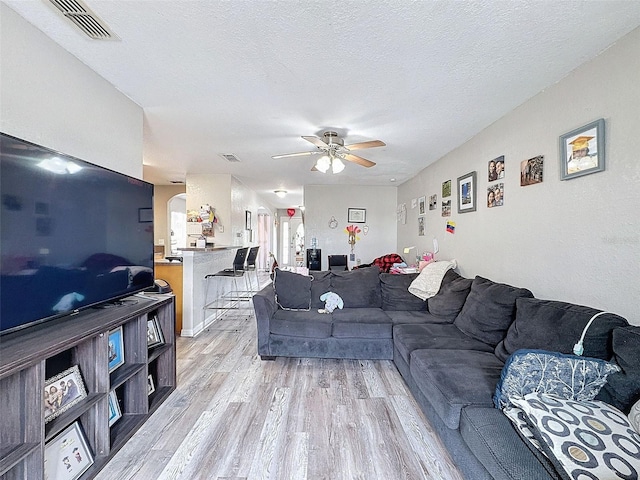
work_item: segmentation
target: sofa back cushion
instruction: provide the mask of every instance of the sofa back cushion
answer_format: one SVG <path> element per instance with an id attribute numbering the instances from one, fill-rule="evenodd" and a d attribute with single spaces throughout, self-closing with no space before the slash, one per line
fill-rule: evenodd
<path id="1" fill-rule="evenodd" d="M 340 296 L 343 300 L 345 308 L 381 308 L 382 302 L 379 275 L 379 269 L 376 267 L 367 267 L 349 271 L 334 271 L 331 275 L 331 290 Z"/>
<path id="2" fill-rule="evenodd" d="M 479 276 L 476 276 L 472 283 L 470 292 L 463 306 L 454 323 L 461 331 L 473 338 L 495 347 L 504 337 L 515 316 L 516 308 L 516 299 L 523 297 L 533 297 L 532 293 L 527 289 L 515 287 L 505 284 L 497 283 Z"/>
<path id="3" fill-rule="evenodd" d="M 313 271 L 309 272 L 312 279 L 311 286 L 311 309 L 317 309 L 324 308 L 325 302 L 320 300 L 320 296 L 325 293 L 331 291 L 331 283 L 330 281 L 332 273 L 329 271 Z"/>
<path id="4" fill-rule="evenodd" d="M 495 353 L 501 360 L 506 361 L 507 357 L 519 349 L 544 349 L 569 354 L 573 352 L 573 347 L 579 339 L 585 326 L 593 315 L 599 312 L 597 309 L 563 302 L 530 298 L 521 298 L 516 301 L 516 319 L 509 329 L 504 339 L 496 346 Z M 615 327 L 627 325 L 626 319 L 613 314 L 605 314 L 596 318 L 587 331 L 584 340 L 584 356 L 609 360 L 612 355 L 612 332 Z"/>
<path id="5" fill-rule="evenodd" d="M 310 310 L 311 306 L 311 277 L 278 269 L 274 271 L 274 278 L 273 282 L 274 286 L 276 302 L 281 309 L 288 310 Z"/>
<path id="6" fill-rule="evenodd" d="M 440 318 L 446 319 L 453 322 L 462 309 L 465 302 L 470 291 L 473 279 L 468 279 L 461 276 L 453 270 L 448 270 L 444 276 L 439 290 L 437 294 L 427 300 L 429 313 Z"/>
<path id="7" fill-rule="evenodd" d="M 427 303 L 409 292 L 408 288 L 411 283 L 418 275 L 418 273 L 408 274 L 398 274 L 380 273 L 379 275 L 382 299 L 382 306 L 383 310 L 392 311 L 425 311 L 427 307 Z"/>

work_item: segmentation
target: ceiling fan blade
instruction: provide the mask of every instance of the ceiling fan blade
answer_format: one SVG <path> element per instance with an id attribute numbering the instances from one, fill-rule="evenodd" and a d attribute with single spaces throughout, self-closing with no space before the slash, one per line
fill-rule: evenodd
<path id="1" fill-rule="evenodd" d="M 315 136 L 302 136 L 302 138 L 313 144 L 319 148 L 327 148 L 327 143 L 326 143 L 319 138 Z"/>
<path id="2" fill-rule="evenodd" d="M 382 141 L 378 140 L 371 140 L 373 141 L 369 141 L 357 143 L 349 145 L 346 145 L 345 148 L 352 150 L 362 149 L 369 148 L 385 146 L 387 145 Z"/>
<path id="3" fill-rule="evenodd" d="M 302 152 L 272 156 L 273 159 L 287 158 L 288 157 L 306 156 L 318 154 L 323 152 L 315 151 L 312 151 L 308 152 Z"/>
<path id="4" fill-rule="evenodd" d="M 376 163 L 359 156 L 347 153 L 347 154 L 342 155 L 342 158 L 349 161 L 356 163 L 360 165 L 368 168 L 373 166 L 377 164 Z"/>

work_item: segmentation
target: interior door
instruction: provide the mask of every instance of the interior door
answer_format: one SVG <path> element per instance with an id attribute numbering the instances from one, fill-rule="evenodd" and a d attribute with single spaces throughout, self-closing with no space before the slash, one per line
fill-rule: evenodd
<path id="1" fill-rule="evenodd" d="M 284 266 L 304 266 L 304 226 L 301 217 L 281 217 L 281 228 L 282 248 L 280 264 Z"/>

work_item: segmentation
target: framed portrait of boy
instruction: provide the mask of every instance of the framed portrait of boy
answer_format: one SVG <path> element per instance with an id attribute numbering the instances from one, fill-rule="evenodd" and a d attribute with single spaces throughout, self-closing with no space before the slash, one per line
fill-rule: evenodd
<path id="1" fill-rule="evenodd" d="M 114 371 L 119 367 L 125 363 L 124 354 L 123 327 L 121 326 L 116 329 L 109 332 L 108 341 L 108 350 L 109 372 L 110 373 Z"/>
<path id="2" fill-rule="evenodd" d="M 45 478 L 51 480 L 77 480 L 94 462 L 90 448 L 79 422 L 75 421 L 49 442 L 45 445 L 44 454 L 44 466 Z"/>
<path id="3" fill-rule="evenodd" d="M 75 405 L 88 396 L 78 366 L 76 365 L 46 380 L 44 390 L 44 417 L 45 423 L 49 422 Z"/>

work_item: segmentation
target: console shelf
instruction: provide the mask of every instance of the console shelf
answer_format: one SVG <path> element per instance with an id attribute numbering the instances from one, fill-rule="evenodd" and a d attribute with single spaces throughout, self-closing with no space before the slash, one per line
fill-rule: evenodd
<path id="1" fill-rule="evenodd" d="M 74 423 L 79 422 L 95 462 L 79 479 L 86 480 L 93 478 L 169 396 L 176 387 L 175 308 L 173 295 L 140 294 L 129 298 L 120 305 L 101 309 L 88 309 L 69 317 L 48 322 L 0 337 L 0 480 L 41 480 L 45 479 L 44 462 L 46 444 Z M 46 379 L 75 365 L 78 365 L 87 396 L 45 425 L 44 420 L 44 390 Z M 122 327 L 124 346 L 124 364 L 109 374 L 109 332 Z M 157 317 L 165 343 L 152 349 L 147 348 L 147 320 Z M 122 416 L 109 428 L 109 393 L 115 390 Z M 153 377 L 155 391 L 148 396 L 148 375 Z"/>

